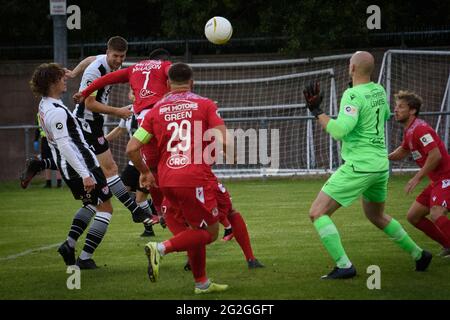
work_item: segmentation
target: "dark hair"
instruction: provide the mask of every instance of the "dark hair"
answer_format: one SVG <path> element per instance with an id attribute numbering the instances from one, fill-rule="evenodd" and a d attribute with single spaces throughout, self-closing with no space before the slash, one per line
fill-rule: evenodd
<path id="1" fill-rule="evenodd" d="M 154 60 L 161 60 L 165 61 L 166 60 L 170 60 L 170 54 L 167 50 L 162 48 L 160 48 L 153 50 L 149 55 L 149 59 Z"/>
<path id="2" fill-rule="evenodd" d="M 123 37 L 119 36 L 114 36 L 109 39 L 107 43 L 107 48 L 108 50 L 112 50 L 120 52 L 126 52 L 128 49 L 128 42 Z"/>
<path id="3" fill-rule="evenodd" d="M 423 102 L 422 98 L 418 95 L 413 92 L 405 91 L 400 90 L 398 93 L 394 95 L 396 101 L 397 100 L 402 100 L 406 102 L 410 109 L 415 109 L 416 111 L 415 115 L 418 116 L 420 111 L 421 106 Z"/>
<path id="4" fill-rule="evenodd" d="M 168 77 L 170 81 L 181 84 L 186 83 L 190 80 L 193 79 L 193 72 L 192 68 L 188 65 L 184 63 L 179 62 L 174 64 L 170 67 L 168 74 Z"/>
<path id="5" fill-rule="evenodd" d="M 45 63 L 40 65 L 35 69 L 30 81 L 29 80 L 29 84 L 33 93 L 37 96 L 48 96 L 50 87 L 51 85 L 57 83 L 65 75 L 65 71 L 62 66 L 56 63 Z"/>

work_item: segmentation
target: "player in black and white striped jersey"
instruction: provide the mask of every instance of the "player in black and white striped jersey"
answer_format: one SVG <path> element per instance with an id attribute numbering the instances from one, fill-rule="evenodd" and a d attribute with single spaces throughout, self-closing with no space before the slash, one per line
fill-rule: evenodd
<path id="1" fill-rule="evenodd" d="M 112 87 L 108 85 L 94 92 L 81 103 L 76 106 L 74 113 L 82 128 L 85 139 L 95 154 L 106 177 L 111 191 L 127 208 L 132 214 L 133 222 L 143 222 L 150 221 L 150 211 L 139 206 L 133 198 L 131 198 L 118 173 L 118 168 L 113 158 L 110 150 L 108 141 L 105 139 L 103 130 L 104 122 L 104 114 L 113 115 L 125 119 L 131 116 L 132 112 L 126 107 L 118 108 L 109 106 L 109 95 Z M 128 47 L 127 41 L 123 37 L 115 36 L 108 39 L 106 54 L 97 56 L 95 58 L 84 71 L 79 90 L 81 91 L 96 79 L 110 72 L 120 68 L 125 58 Z"/>
<path id="2" fill-rule="evenodd" d="M 65 71 L 58 63 L 41 64 L 34 72 L 30 84 L 32 91 L 38 96 L 42 97 L 39 107 L 39 116 L 41 125 L 46 134 L 53 156 L 64 180 L 71 190 L 75 199 L 82 200 L 83 205 L 75 215 L 66 241 L 60 246 L 58 250 L 67 265 L 77 264 L 81 269 L 93 269 L 97 267 L 92 257 L 95 250 L 103 239 L 112 216 L 113 210 L 110 199 L 112 195 L 95 154 L 90 150 L 77 121 L 61 100 L 61 96 L 66 90 L 66 80 Z M 77 240 L 87 227 L 93 217 L 94 219 L 87 234 L 85 244 L 79 258 L 75 261 L 75 248 Z"/>

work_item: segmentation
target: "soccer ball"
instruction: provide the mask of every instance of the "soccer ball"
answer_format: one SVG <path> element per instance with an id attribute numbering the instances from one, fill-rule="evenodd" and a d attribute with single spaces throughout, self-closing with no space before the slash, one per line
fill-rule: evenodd
<path id="1" fill-rule="evenodd" d="M 206 23 L 205 28 L 205 35 L 208 40 L 214 44 L 220 45 L 224 44 L 228 42 L 232 35 L 233 29 L 231 24 L 226 18 L 217 16 L 212 18 Z"/>

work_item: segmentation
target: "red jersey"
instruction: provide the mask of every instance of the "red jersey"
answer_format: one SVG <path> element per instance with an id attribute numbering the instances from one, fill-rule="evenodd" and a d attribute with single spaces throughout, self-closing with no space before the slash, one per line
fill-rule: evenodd
<path id="1" fill-rule="evenodd" d="M 121 69 L 99 78 L 92 82 L 81 94 L 86 97 L 107 85 L 110 85 L 116 83 L 124 83 L 129 82 L 134 94 L 135 98 L 133 105 L 135 114 L 139 114 L 142 110 L 152 106 L 168 92 L 167 82 L 168 76 L 168 71 L 172 63 L 170 61 L 152 60 L 144 60 L 127 68 Z"/>
<path id="2" fill-rule="evenodd" d="M 437 167 L 427 175 L 431 181 L 435 182 L 445 178 L 450 178 L 450 157 L 444 144 L 434 130 L 422 119 L 416 118 L 404 132 L 404 136 L 402 144 L 402 148 L 411 152 L 413 159 L 419 167 L 423 167 L 427 159 L 429 152 L 436 147 L 438 147 L 442 157 Z"/>
<path id="3" fill-rule="evenodd" d="M 216 104 L 211 100 L 187 91 L 181 92 L 172 92 L 168 94 L 155 105 L 151 111 L 147 113 L 141 125 L 147 132 L 153 135 L 152 139 L 156 139 L 160 158 L 158 166 L 159 187 L 198 187 L 206 185 L 211 179 L 211 163 L 206 162 L 203 154 L 208 154 L 209 149 L 205 151 L 212 142 L 203 140 L 204 135 L 207 130 L 224 124 L 223 120 L 219 117 Z"/>

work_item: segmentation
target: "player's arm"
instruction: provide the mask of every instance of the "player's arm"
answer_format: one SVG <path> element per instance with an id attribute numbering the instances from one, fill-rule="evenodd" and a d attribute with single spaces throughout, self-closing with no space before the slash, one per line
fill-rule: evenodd
<path id="1" fill-rule="evenodd" d="M 86 191 L 89 192 L 95 187 L 95 183 L 91 176 L 88 168 L 78 158 L 76 153 L 70 145 L 71 139 L 68 133 L 66 125 L 67 121 L 67 116 L 66 112 L 62 109 L 57 109 L 53 118 L 49 120 L 50 128 L 49 128 L 56 143 L 59 151 L 70 165 L 80 176 L 83 180 L 83 183 Z"/>
<path id="2" fill-rule="evenodd" d="M 119 126 L 117 126 L 104 137 L 110 142 L 116 139 L 121 136 L 127 131 L 126 128 L 123 128 Z"/>
<path id="3" fill-rule="evenodd" d="M 408 156 L 410 154 L 409 150 L 404 149 L 402 146 L 400 146 L 397 148 L 392 152 L 388 155 L 388 159 L 392 161 L 396 161 L 401 160 Z"/>
<path id="4" fill-rule="evenodd" d="M 148 144 L 151 138 L 152 138 L 152 134 L 142 127 L 141 127 L 137 129 L 133 136 L 129 141 L 127 145 L 126 153 L 129 158 L 140 173 L 140 183 L 143 187 L 147 188 L 156 186 L 154 177 L 144 162 L 141 155 L 140 151 L 144 144 Z"/>
<path id="5" fill-rule="evenodd" d="M 213 135 L 217 141 L 219 149 L 219 153 L 223 153 L 225 155 L 227 164 L 234 164 L 235 156 L 236 154 L 234 148 L 234 136 L 230 135 L 223 120 L 220 115 L 217 107 L 216 102 L 210 101 L 207 111 L 207 117 L 208 127 L 213 130 Z"/>
<path id="6" fill-rule="evenodd" d="M 323 97 L 320 91 L 320 82 L 311 82 L 303 91 L 307 107 L 316 118 L 321 126 L 336 140 L 342 140 L 355 127 L 358 120 L 358 114 L 357 99 L 353 96 L 352 100 L 349 97 L 349 91 L 345 92 L 341 102 L 340 112 L 336 120 L 332 119 L 322 111 L 320 106 L 322 102 Z M 351 100 L 351 103 L 347 102 Z"/>
<path id="7" fill-rule="evenodd" d="M 428 152 L 427 160 L 423 166 L 416 174 L 406 185 L 405 188 L 405 192 L 408 194 L 413 191 L 415 187 L 419 184 L 422 179 L 435 169 L 439 164 L 442 158 L 442 156 L 438 147 L 436 146 Z"/>
<path id="8" fill-rule="evenodd" d="M 132 115 L 132 111 L 131 111 L 129 106 L 121 107 L 121 108 L 109 106 L 99 102 L 96 99 L 96 97 L 91 95 L 91 96 L 87 97 L 85 101 L 85 105 L 90 111 L 100 113 L 112 115 L 125 119 L 131 116 Z"/>
<path id="9" fill-rule="evenodd" d="M 89 56 L 80 62 L 73 70 L 65 69 L 66 73 L 66 76 L 70 78 L 75 78 L 85 70 L 96 58 L 96 56 Z"/>
<path id="10" fill-rule="evenodd" d="M 81 92 L 82 96 L 86 98 L 98 90 L 108 85 L 120 83 L 125 83 L 129 81 L 129 68 L 124 68 L 126 69 L 121 69 L 107 74 L 95 80 L 87 87 Z"/>
<path id="11" fill-rule="evenodd" d="M 115 128 L 104 137 L 110 142 L 116 139 L 122 135 L 127 132 L 126 123 L 127 120 L 123 119 L 121 119 L 117 127 Z"/>

